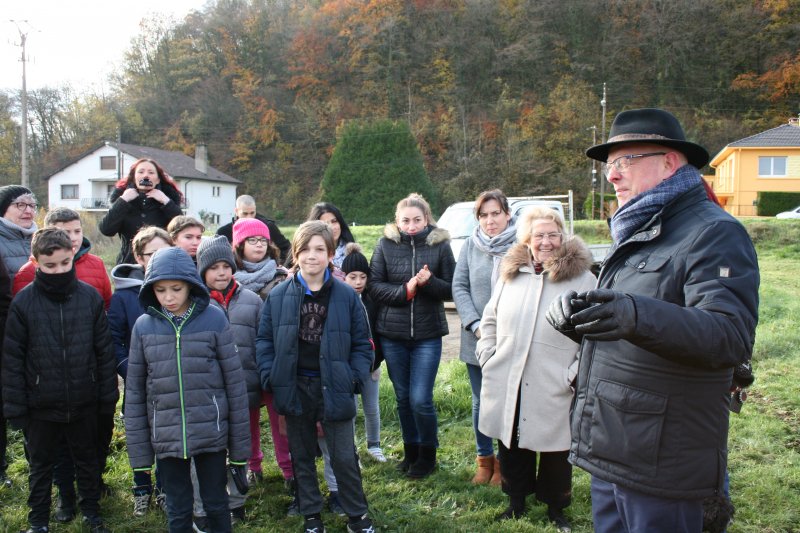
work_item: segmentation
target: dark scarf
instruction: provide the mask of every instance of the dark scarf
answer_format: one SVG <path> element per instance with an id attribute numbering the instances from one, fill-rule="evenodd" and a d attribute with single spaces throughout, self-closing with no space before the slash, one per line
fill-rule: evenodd
<path id="1" fill-rule="evenodd" d="M 77 280 L 74 262 L 72 268 L 69 272 L 57 274 L 50 274 L 42 272 L 39 268 L 36 269 L 35 274 L 34 284 L 44 293 L 47 298 L 57 302 L 64 302 L 68 300 L 77 285 Z"/>
<path id="2" fill-rule="evenodd" d="M 680 168 L 670 177 L 664 180 L 655 187 L 636 196 L 630 200 L 615 213 L 610 222 L 612 238 L 617 245 L 628 239 L 655 215 L 660 212 L 665 205 L 681 194 L 700 184 L 703 181 L 697 168 L 687 164 Z"/>

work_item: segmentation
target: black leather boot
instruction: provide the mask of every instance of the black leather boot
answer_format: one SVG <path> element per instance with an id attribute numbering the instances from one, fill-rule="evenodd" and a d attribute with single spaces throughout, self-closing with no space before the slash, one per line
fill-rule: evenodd
<path id="1" fill-rule="evenodd" d="M 407 475 L 409 478 L 416 479 L 421 479 L 429 476 L 436 469 L 436 457 L 437 451 L 436 447 L 428 446 L 419 446 L 419 456 L 416 462 L 413 463 L 408 470 Z"/>
<path id="2" fill-rule="evenodd" d="M 412 444 L 404 443 L 404 457 L 402 461 L 396 466 L 397 470 L 403 473 L 407 473 L 412 464 L 413 464 L 418 460 L 419 454 L 419 446 L 416 444 Z"/>

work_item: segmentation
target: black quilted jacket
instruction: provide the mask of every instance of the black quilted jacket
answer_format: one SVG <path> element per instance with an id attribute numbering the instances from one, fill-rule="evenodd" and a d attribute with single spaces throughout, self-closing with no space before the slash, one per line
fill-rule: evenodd
<path id="1" fill-rule="evenodd" d="M 2 369 L 4 414 L 6 418 L 30 418 L 59 422 L 66 422 L 99 410 L 110 413 L 115 409 L 118 393 L 115 356 L 102 298 L 93 287 L 78 280 L 68 300 L 61 303 L 48 298 L 35 280 L 16 295 L 12 301 L 7 321 L 3 353 Z"/>
<path id="2" fill-rule="evenodd" d="M 448 328 L 443 301 L 452 299 L 451 285 L 455 268 L 455 260 L 449 244 L 449 234 L 445 229 L 428 226 L 427 230 L 412 236 L 400 232 L 395 224 L 388 224 L 384 230 L 384 237 L 380 239 L 373 253 L 370 267 L 371 275 L 368 287 L 370 296 L 378 307 L 375 329 L 378 334 L 394 340 L 425 340 L 448 335 Z M 416 296 L 411 300 L 407 301 L 405 283 L 427 264 L 432 275 L 428 283 L 418 288 Z"/>

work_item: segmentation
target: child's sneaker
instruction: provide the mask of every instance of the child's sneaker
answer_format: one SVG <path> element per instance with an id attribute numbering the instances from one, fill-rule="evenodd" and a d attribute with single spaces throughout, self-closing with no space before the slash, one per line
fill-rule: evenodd
<path id="1" fill-rule="evenodd" d="M 382 463 L 386 462 L 387 460 L 380 447 L 371 447 L 367 449 L 369 454 L 375 461 Z"/>
<path id="2" fill-rule="evenodd" d="M 94 516 L 90 517 L 84 516 L 83 519 L 83 524 L 88 525 L 90 533 L 111 533 L 109 529 L 106 528 L 102 519 L 98 516 Z"/>
<path id="3" fill-rule="evenodd" d="M 206 516 L 198 516 L 193 516 L 192 524 L 193 532 L 196 533 L 206 533 L 209 527 L 208 520 Z"/>
<path id="4" fill-rule="evenodd" d="M 348 522 L 347 527 L 348 533 L 376 533 L 376 528 L 375 530 L 373 523 L 365 513 L 358 521 L 354 522 Z"/>
<path id="5" fill-rule="evenodd" d="M 314 518 L 306 518 L 303 531 L 305 533 L 325 533 L 326 531 L 324 524 L 320 518 L 312 517 Z"/>
<path id="6" fill-rule="evenodd" d="M 234 508 L 230 510 L 232 526 L 243 522 L 246 520 L 245 509 L 243 506 L 241 507 Z"/>
<path id="7" fill-rule="evenodd" d="M 327 503 L 328 507 L 331 512 L 339 516 L 347 516 L 344 510 L 341 506 L 338 497 L 338 492 L 334 491 L 331 491 Z"/>
<path id="8" fill-rule="evenodd" d="M 167 513 L 167 495 L 162 491 L 156 492 L 156 497 L 155 499 L 156 505 L 162 512 Z"/>
<path id="9" fill-rule="evenodd" d="M 49 527 L 47 526 L 31 526 L 29 529 L 24 532 L 19 532 L 22 533 L 49 533 Z"/>
<path id="10" fill-rule="evenodd" d="M 139 495 L 134 495 L 134 506 L 133 515 L 136 517 L 140 517 L 145 516 L 148 510 L 150 504 L 151 498 L 151 494 L 146 493 Z"/>
<path id="11" fill-rule="evenodd" d="M 248 472 L 248 483 L 252 486 L 263 482 L 263 473 L 260 471 L 252 471 L 252 470 Z"/>

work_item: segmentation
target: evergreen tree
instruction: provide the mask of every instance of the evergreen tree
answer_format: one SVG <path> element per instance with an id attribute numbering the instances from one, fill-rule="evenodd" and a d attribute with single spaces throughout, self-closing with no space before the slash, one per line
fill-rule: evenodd
<path id="1" fill-rule="evenodd" d="M 337 143 L 322 180 L 322 200 L 336 204 L 348 220 L 363 224 L 379 224 L 393 219 L 395 207 L 398 201 L 412 192 L 422 194 L 434 207 L 435 203 L 433 186 L 426 173 L 420 152 L 408 124 L 403 121 L 393 121 L 384 119 L 370 122 L 352 121 L 345 123 L 340 129 Z"/>

